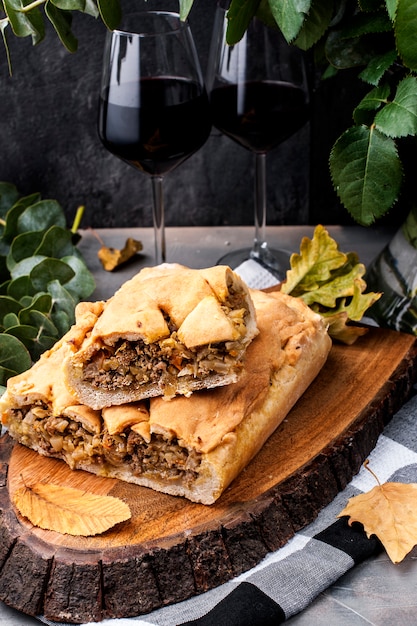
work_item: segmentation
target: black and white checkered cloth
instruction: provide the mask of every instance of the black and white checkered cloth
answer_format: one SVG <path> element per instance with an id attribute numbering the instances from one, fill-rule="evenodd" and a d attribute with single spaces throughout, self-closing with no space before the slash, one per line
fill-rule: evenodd
<path id="1" fill-rule="evenodd" d="M 269 555 L 254 568 L 234 579 L 214 589 L 183 602 L 159 609 L 147 615 L 130 618 L 103 620 L 103 626 L 275 626 L 303 610 L 324 590 L 355 565 L 383 549 L 376 538 L 367 539 L 360 523 L 349 527 L 346 518 L 337 519 L 337 515 L 345 506 L 349 498 L 373 488 L 376 483 L 370 472 L 363 468 L 345 489 L 320 513 L 315 521 L 294 536 L 284 547 Z M 393 481 L 417 483 L 417 396 L 411 399 L 393 418 L 379 438 L 376 447 L 369 456 L 370 466 L 381 482 Z M 40 618 L 47 624 L 54 623 Z"/>

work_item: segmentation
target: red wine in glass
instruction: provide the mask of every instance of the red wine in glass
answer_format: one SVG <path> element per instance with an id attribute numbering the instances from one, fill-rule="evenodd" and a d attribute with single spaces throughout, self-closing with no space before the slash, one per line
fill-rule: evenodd
<path id="1" fill-rule="evenodd" d="M 165 247 L 164 211 L 162 188 L 163 176 L 175 168 L 199 149 L 208 138 L 211 128 L 210 109 L 197 54 L 189 26 L 176 13 L 161 11 L 145 11 L 126 16 L 118 29 L 108 33 L 104 50 L 103 71 L 99 104 L 98 131 L 101 141 L 110 152 L 151 178 L 153 195 L 153 218 L 155 234 L 155 261 L 158 265 L 166 260 Z"/>
<path id="2" fill-rule="evenodd" d="M 304 125 L 308 118 L 308 106 L 304 90 L 295 85 L 281 81 L 271 81 L 265 80 L 240 83 L 216 87 L 211 91 L 211 107 L 213 124 L 223 133 L 252 152 L 265 153 L 273 149 L 292 135 Z"/>
<path id="3" fill-rule="evenodd" d="M 226 40 L 228 18 L 226 8 L 219 6 L 216 11 L 208 67 L 207 78 L 213 125 L 234 141 L 253 153 L 255 166 L 254 220 L 255 224 L 255 234 L 252 248 L 234 251 L 218 260 L 235 268 L 249 258 L 255 259 L 265 266 L 281 280 L 285 277 L 285 272 L 289 264 L 289 254 L 282 250 L 270 250 L 266 240 L 266 155 L 291 136 L 305 124 L 309 116 L 309 98 L 307 80 L 303 56 L 299 49 L 288 44 L 278 29 L 270 28 L 259 19 L 253 18 L 240 42 L 230 46 Z"/>
<path id="4" fill-rule="evenodd" d="M 162 77 L 146 77 L 135 82 L 128 82 L 118 88 L 120 93 L 118 101 L 135 102 L 135 105 L 111 103 L 108 88 L 100 98 L 99 115 L 99 135 L 105 147 L 112 153 L 143 172 L 152 176 L 166 174 L 181 163 L 196 151 L 205 143 L 211 128 L 209 106 L 206 92 L 201 90 L 200 86 L 187 79 L 161 76 Z"/>

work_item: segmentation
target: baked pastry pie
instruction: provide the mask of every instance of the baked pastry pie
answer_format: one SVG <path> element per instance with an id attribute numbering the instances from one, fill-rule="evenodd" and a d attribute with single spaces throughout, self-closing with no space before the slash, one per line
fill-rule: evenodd
<path id="1" fill-rule="evenodd" d="M 72 340 L 72 353 L 66 364 L 67 382 L 83 403 L 97 409 L 159 395 L 171 397 L 177 394 L 190 395 L 193 391 L 236 382 L 243 366 L 246 349 L 258 332 L 253 304 L 246 284 L 226 265 L 199 270 L 191 269 L 175 264 L 165 264 L 154 268 L 146 268 L 121 287 L 112 298 L 105 303 L 85 333 Z"/>
<path id="2" fill-rule="evenodd" d="M 94 409 L 77 399 L 65 384 L 62 369 L 73 344 L 96 313 L 87 306 L 80 312 L 78 324 L 28 371 L 9 380 L 7 390 L 0 401 L 2 420 L 13 438 L 43 455 L 63 460 L 73 469 L 83 469 L 101 476 L 113 477 L 208 505 L 214 503 L 261 448 L 319 372 L 325 362 L 332 344 L 321 317 L 309 309 L 301 300 L 276 292 L 270 294 L 254 290 L 251 294 L 256 310 L 259 333 L 248 347 L 242 372 L 236 383 L 195 392 L 189 397 L 177 396 L 168 401 L 161 396 L 126 404 Z"/>

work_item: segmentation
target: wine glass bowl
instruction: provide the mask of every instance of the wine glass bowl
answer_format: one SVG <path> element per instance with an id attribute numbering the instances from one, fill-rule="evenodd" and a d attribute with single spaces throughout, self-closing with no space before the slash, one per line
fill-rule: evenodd
<path id="1" fill-rule="evenodd" d="M 153 193 L 153 217 L 155 232 L 155 261 L 157 265 L 166 260 L 165 243 L 164 212 L 162 189 L 162 178 L 197 151 L 207 140 L 211 129 L 210 110 L 199 61 L 190 28 L 176 13 L 161 11 L 146 11 L 127 16 L 118 29 L 107 34 L 104 52 L 98 121 L 98 134 L 104 146 L 113 154 L 151 178 Z"/>
<path id="2" fill-rule="evenodd" d="M 309 116 L 309 97 L 307 75 L 302 52 L 297 48 L 288 44 L 279 30 L 269 27 L 257 18 L 253 19 L 241 41 L 234 45 L 226 43 L 227 19 L 227 9 L 219 6 L 216 13 L 208 65 L 207 80 L 213 125 L 224 134 L 254 155 L 255 171 L 254 209 L 255 234 L 252 248 L 234 251 L 224 256 L 219 262 L 235 267 L 250 258 L 254 258 L 282 279 L 288 266 L 289 253 L 281 250 L 270 250 L 266 238 L 266 155 L 290 137 L 305 124 Z"/>

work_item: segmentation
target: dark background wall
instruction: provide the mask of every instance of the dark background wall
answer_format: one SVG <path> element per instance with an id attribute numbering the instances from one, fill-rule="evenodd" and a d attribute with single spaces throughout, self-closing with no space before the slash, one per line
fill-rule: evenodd
<path id="1" fill-rule="evenodd" d="M 151 226 L 151 192 L 149 179 L 110 154 L 102 147 L 96 132 L 97 105 L 101 74 L 101 65 L 105 28 L 100 21 L 84 15 L 75 15 L 74 31 L 79 40 L 79 50 L 74 54 L 67 53 L 50 27 L 44 41 L 34 48 L 29 40 L 9 36 L 14 76 L 8 76 L 5 53 L 0 49 L 0 180 L 12 182 L 25 194 L 40 191 L 43 197 L 56 198 L 62 205 L 71 220 L 78 204 L 86 204 L 83 227 Z M 344 81 L 315 85 L 311 123 L 268 156 L 267 165 L 269 203 L 268 220 L 269 224 L 350 223 L 350 218 L 339 204 L 330 182 L 327 163 L 331 144 L 350 123 L 352 108 L 360 99 L 360 85 L 354 80 L 347 86 Z M 168 225 L 220 225 L 253 223 L 253 163 L 251 154 L 214 130 L 205 146 L 189 160 L 165 177 L 166 221 Z M 206 67 L 216 0 L 195 0 L 190 22 L 204 72 Z M 144 4 L 149 8 L 179 9 L 176 0 L 149 0 Z M 145 3 L 140 0 L 124 0 L 123 11 L 135 10 Z"/>

